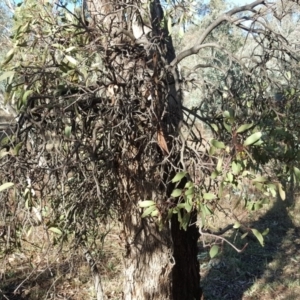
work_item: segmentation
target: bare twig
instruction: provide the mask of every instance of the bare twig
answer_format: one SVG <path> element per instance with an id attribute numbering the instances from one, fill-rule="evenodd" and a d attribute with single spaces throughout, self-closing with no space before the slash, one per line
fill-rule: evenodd
<path id="1" fill-rule="evenodd" d="M 181 61 L 185 58 L 191 55 L 196 54 L 198 53 L 201 48 L 203 48 L 203 43 L 209 34 L 216 28 L 225 21 L 230 22 L 232 21 L 230 17 L 235 14 L 245 11 L 252 11 L 253 13 L 253 9 L 257 6 L 265 3 L 265 1 L 263 0 L 258 0 L 250 4 L 235 8 L 222 15 L 218 18 L 209 26 L 207 28 L 202 34 L 199 39 L 196 45 L 178 54 L 176 58 L 170 63 L 170 67 L 174 67 L 175 66 Z M 235 22 L 238 20 L 236 18 Z M 240 18 L 243 19 L 243 17 Z"/>
<path id="2" fill-rule="evenodd" d="M 204 232 L 202 230 L 201 226 L 199 226 L 199 231 L 202 236 L 214 237 L 215 238 L 223 241 L 230 245 L 236 252 L 241 253 L 245 250 L 248 245 L 248 243 L 246 243 L 242 249 L 239 249 L 230 242 L 225 238 L 221 236 L 215 234 Z"/>

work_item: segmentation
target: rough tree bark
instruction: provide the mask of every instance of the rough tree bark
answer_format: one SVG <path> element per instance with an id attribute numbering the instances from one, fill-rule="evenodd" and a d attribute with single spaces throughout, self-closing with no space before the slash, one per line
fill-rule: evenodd
<path id="1" fill-rule="evenodd" d="M 124 259 L 124 299 L 128 300 L 165 299 L 184 300 L 200 299 L 201 296 L 199 266 L 197 259 L 197 242 L 199 235 L 196 225 L 189 226 L 186 231 L 181 229 L 176 216 L 160 230 L 155 222 L 149 218 L 142 219 L 138 201 L 148 199 L 155 200 L 159 207 L 163 207 L 171 193 L 173 187 L 168 183 L 174 174 L 174 170 L 168 170 L 167 164 L 160 166 L 156 165 L 155 158 L 142 162 L 140 153 L 146 146 L 135 143 L 128 146 L 127 153 L 118 164 L 120 176 L 120 183 L 119 190 L 123 192 L 122 208 L 123 212 L 121 217 L 124 227 L 126 246 L 126 253 Z M 97 19 L 101 15 L 106 15 L 104 25 L 109 27 L 109 32 L 115 34 L 114 44 L 118 44 L 125 36 L 145 48 L 151 61 L 152 78 L 150 80 L 151 89 L 150 93 L 155 117 L 157 121 L 157 139 L 160 147 L 157 147 L 157 156 L 161 161 L 168 151 L 169 135 L 176 136 L 178 128 L 182 119 L 181 102 L 181 91 L 178 80 L 176 66 L 169 70 L 165 68 L 175 57 L 174 48 L 166 27 L 162 27 L 163 11 L 159 0 L 148 2 L 149 16 L 148 22 L 152 28 L 151 43 L 146 37 L 147 31 L 143 29 L 145 19 L 140 22 L 140 32 L 146 32 L 143 36 L 137 38 L 132 32 L 137 23 L 135 18 L 128 26 L 128 16 L 137 18 L 136 13 L 142 19 L 145 8 L 139 4 L 131 3 L 136 10 L 127 10 L 126 17 L 122 18 L 122 10 L 126 4 L 130 7 L 130 3 L 123 4 L 112 1 L 93 0 L 95 1 L 87 1 L 87 7 L 93 19 L 92 24 L 98 24 Z M 169 157 L 174 165 L 179 164 L 176 154 Z M 128 65 L 133 64 L 132 59 L 128 59 Z M 152 171 L 154 165 L 156 169 L 156 173 Z M 125 165 L 125 160 L 131 162 Z M 148 1 L 141 1 L 144 5 Z M 123 72 L 122 77 L 127 77 Z M 120 62 L 116 62 L 116 68 Z M 193 222 L 197 218 L 195 214 Z"/>

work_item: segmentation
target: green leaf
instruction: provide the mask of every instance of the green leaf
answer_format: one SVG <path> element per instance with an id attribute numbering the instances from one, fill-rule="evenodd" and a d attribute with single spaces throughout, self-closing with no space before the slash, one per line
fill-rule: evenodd
<path id="1" fill-rule="evenodd" d="M 7 64 L 11 61 L 14 56 L 14 53 L 12 53 L 2 62 L 2 66 L 3 66 Z"/>
<path id="2" fill-rule="evenodd" d="M 261 233 L 256 229 L 251 229 L 253 233 L 258 240 L 262 247 L 264 247 L 264 239 Z"/>
<path id="3" fill-rule="evenodd" d="M 194 195 L 195 191 L 194 192 L 194 187 L 190 187 L 192 188 L 187 189 L 184 194 L 187 196 L 192 195 Z"/>
<path id="4" fill-rule="evenodd" d="M 158 209 L 155 209 L 153 212 L 152 210 L 151 217 L 156 217 L 160 214 L 159 213 Z"/>
<path id="5" fill-rule="evenodd" d="M 30 236 L 34 227 L 35 226 L 30 226 L 30 227 L 26 234 L 27 238 Z"/>
<path id="6" fill-rule="evenodd" d="M 182 190 L 180 189 L 174 189 L 171 195 L 173 197 L 178 197 L 182 194 Z"/>
<path id="7" fill-rule="evenodd" d="M 53 42 L 52 47 L 62 50 L 64 50 L 64 46 L 60 44 L 56 43 L 54 43 Z"/>
<path id="8" fill-rule="evenodd" d="M 296 91 L 295 90 L 294 88 L 291 88 L 290 93 L 291 96 L 294 96 Z"/>
<path id="9" fill-rule="evenodd" d="M 240 228 L 241 224 L 240 223 L 236 221 L 233 226 L 234 229 L 236 229 Z"/>
<path id="10" fill-rule="evenodd" d="M 253 144 L 253 145 L 257 146 L 261 146 L 264 142 L 263 140 L 258 140 L 258 141 Z"/>
<path id="11" fill-rule="evenodd" d="M 6 80 L 8 78 L 14 76 L 14 73 L 16 72 L 12 71 L 8 71 L 3 73 L 0 75 L 0 81 Z"/>
<path id="12" fill-rule="evenodd" d="M 184 209 L 185 207 L 185 209 L 188 213 L 191 212 L 193 206 L 188 202 L 186 202 L 185 205 Z"/>
<path id="13" fill-rule="evenodd" d="M 215 148 L 219 149 L 223 149 L 225 148 L 225 144 L 222 142 L 220 142 L 214 139 L 213 140 L 212 138 L 211 143 Z"/>
<path id="14" fill-rule="evenodd" d="M 218 254 L 219 250 L 219 246 L 215 245 L 213 245 L 210 250 L 209 254 L 211 258 L 213 258 Z"/>
<path id="15" fill-rule="evenodd" d="M 219 130 L 217 125 L 215 124 L 210 124 L 211 128 L 212 127 L 217 133 L 218 131 Z"/>
<path id="16" fill-rule="evenodd" d="M 211 177 L 212 179 L 216 179 L 219 173 L 219 172 L 215 170 L 215 171 L 212 172 Z"/>
<path id="17" fill-rule="evenodd" d="M 170 15 L 168 18 L 168 21 L 167 26 L 169 34 L 173 33 L 172 32 L 172 19 Z"/>
<path id="18" fill-rule="evenodd" d="M 244 233 L 241 237 L 241 239 L 244 239 L 248 234 L 248 232 Z"/>
<path id="19" fill-rule="evenodd" d="M 8 144 L 11 140 L 10 137 L 6 136 L 7 137 L 2 138 L 0 142 L 0 146 L 4 146 Z"/>
<path id="20" fill-rule="evenodd" d="M 255 182 L 259 182 L 262 183 L 267 181 L 267 178 L 263 176 L 257 176 L 256 178 L 251 181 Z"/>
<path id="21" fill-rule="evenodd" d="M 294 167 L 294 171 L 297 181 L 300 181 L 300 170 L 296 167 Z"/>
<path id="22" fill-rule="evenodd" d="M 0 186 L 0 192 L 12 187 L 13 185 L 14 187 L 14 183 L 11 182 L 7 182 L 3 184 Z"/>
<path id="23" fill-rule="evenodd" d="M 232 183 L 233 181 L 233 177 L 232 173 L 228 172 L 226 176 L 228 181 L 228 182 Z"/>
<path id="24" fill-rule="evenodd" d="M 171 219 L 173 215 L 174 214 L 175 214 L 178 212 L 173 209 L 169 209 L 168 211 L 168 215 L 167 219 Z"/>
<path id="25" fill-rule="evenodd" d="M 263 208 L 263 204 L 260 202 L 255 202 L 254 207 L 254 211 L 256 211 L 262 208 Z"/>
<path id="26" fill-rule="evenodd" d="M 184 35 L 184 30 L 182 26 L 181 26 L 179 30 L 179 36 L 181 39 Z"/>
<path id="27" fill-rule="evenodd" d="M 220 157 L 218 160 L 217 166 L 216 167 L 216 171 L 221 172 L 222 168 L 223 158 Z"/>
<path id="28" fill-rule="evenodd" d="M 33 92 L 33 90 L 27 90 L 26 92 L 25 90 L 25 94 L 24 92 L 22 99 L 22 101 L 25 105 L 27 102 L 28 96 L 32 94 Z"/>
<path id="29" fill-rule="evenodd" d="M 249 201 L 248 203 L 247 201 L 246 209 L 250 211 L 253 211 L 254 209 L 254 202 L 253 201 Z"/>
<path id="30" fill-rule="evenodd" d="M 243 144 L 244 146 L 248 146 L 253 144 L 255 143 L 261 138 L 262 134 L 261 132 L 257 132 L 253 134 L 246 139 Z"/>
<path id="31" fill-rule="evenodd" d="M 242 168 L 241 164 L 238 162 L 233 161 L 231 167 L 232 165 L 232 170 L 234 175 L 238 175 L 240 172 Z"/>
<path id="32" fill-rule="evenodd" d="M 68 72 L 69 70 L 70 72 L 70 67 L 66 64 L 62 62 L 62 63 L 63 64 L 59 65 L 59 68 L 63 73 L 67 74 Z"/>
<path id="33" fill-rule="evenodd" d="M 14 146 L 13 153 L 14 155 L 18 156 L 20 150 L 23 144 L 23 142 L 18 143 L 15 147 Z"/>
<path id="34" fill-rule="evenodd" d="M 71 64 L 76 65 L 78 64 L 77 60 L 71 56 L 67 55 L 65 56 L 66 58 Z"/>
<path id="35" fill-rule="evenodd" d="M 30 25 L 30 22 L 29 21 L 27 22 L 21 27 L 19 31 L 20 33 L 24 33 L 27 32 L 28 29 Z M 34 17 L 32 15 L 28 15 L 29 19 L 30 18 Z"/>
<path id="36" fill-rule="evenodd" d="M 145 209 L 141 217 L 143 218 L 151 214 L 153 211 L 157 210 L 156 206 L 154 205 L 151 206 Z"/>
<path id="37" fill-rule="evenodd" d="M 227 110 L 223 112 L 223 116 L 228 119 L 233 117 L 232 113 L 230 113 L 232 112 Z"/>
<path id="38" fill-rule="evenodd" d="M 194 187 L 194 183 L 192 181 L 188 181 L 185 185 L 185 188 L 189 188 Z"/>
<path id="39" fill-rule="evenodd" d="M 249 124 L 244 124 L 239 127 L 236 132 L 239 133 L 240 133 L 244 132 L 253 126 L 253 123 Z"/>
<path id="40" fill-rule="evenodd" d="M 138 207 L 145 208 L 156 204 L 155 203 L 153 200 L 152 200 L 146 200 L 142 201 L 139 201 L 138 205 L 140 206 Z"/>
<path id="41" fill-rule="evenodd" d="M 65 48 L 65 52 L 70 52 L 74 50 L 75 49 L 77 48 L 74 46 L 72 46 L 70 47 L 66 49 Z"/>
<path id="42" fill-rule="evenodd" d="M 59 234 L 57 235 L 62 235 L 62 231 L 58 228 L 56 227 L 51 227 L 49 228 L 48 229 L 48 230 L 53 232 L 54 233 Z"/>
<path id="43" fill-rule="evenodd" d="M 209 209 L 207 205 L 203 205 L 201 202 L 200 206 L 201 204 L 201 210 L 204 216 L 205 217 L 213 214 L 211 210 Z"/>
<path id="44" fill-rule="evenodd" d="M 0 151 L 0 159 L 4 157 L 9 154 L 11 153 L 9 152 L 4 149 L 3 149 L 1 150 Z"/>
<path id="45" fill-rule="evenodd" d="M 74 21 L 74 18 L 72 14 L 68 13 L 65 13 L 65 16 L 67 20 L 71 23 L 75 22 Z"/>
<path id="46" fill-rule="evenodd" d="M 30 188 L 26 187 L 28 188 L 25 188 L 23 195 L 23 197 L 27 198 L 27 196 L 30 192 Z"/>
<path id="47" fill-rule="evenodd" d="M 182 214 L 180 209 L 177 214 L 178 216 L 178 222 L 181 223 L 182 221 Z"/>
<path id="48" fill-rule="evenodd" d="M 183 208 L 184 210 L 186 205 L 184 204 L 186 203 L 180 203 L 176 205 L 178 206 L 175 207 L 176 211 L 176 213 L 181 209 Z"/>
<path id="49" fill-rule="evenodd" d="M 71 136 L 71 132 L 72 128 L 71 126 L 66 126 L 65 129 L 64 133 L 66 137 L 70 138 L 69 137 Z"/>
<path id="50" fill-rule="evenodd" d="M 278 188 L 278 191 L 281 199 L 284 200 L 286 199 L 286 194 L 283 188 L 281 183 L 279 183 L 277 184 Z"/>
<path id="51" fill-rule="evenodd" d="M 188 172 L 185 171 L 177 173 L 173 179 L 172 178 L 172 183 L 174 183 L 179 182 L 182 178 L 186 176 L 187 173 Z"/>
<path id="52" fill-rule="evenodd" d="M 214 155 L 216 148 L 212 146 L 211 146 L 209 150 L 209 155 L 212 156 Z"/>
<path id="53" fill-rule="evenodd" d="M 16 48 L 11 48 L 13 49 L 10 49 L 6 55 L 6 58 L 10 57 L 13 53 L 14 55 L 15 49 Z"/>
<path id="54" fill-rule="evenodd" d="M 232 133 L 232 127 L 228 124 L 224 122 L 223 124 L 226 130 L 230 133 Z"/>
<path id="55" fill-rule="evenodd" d="M 215 195 L 211 193 L 204 193 L 203 195 L 203 199 L 207 200 L 211 200 L 216 198 L 216 195 Z"/>
<path id="56" fill-rule="evenodd" d="M 254 185 L 257 189 L 263 192 L 264 192 L 265 189 L 263 184 L 259 182 L 255 182 Z"/>
<path id="57" fill-rule="evenodd" d="M 269 228 L 265 229 L 262 233 L 262 236 L 266 236 L 269 232 Z"/>
<path id="58" fill-rule="evenodd" d="M 182 229 L 187 230 L 187 227 L 189 223 L 190 219 L 190 214 L 187 212 L 183 212 L 183 217 L 181 223 L 180 221 L 181 228 L 184 228 Z"/>

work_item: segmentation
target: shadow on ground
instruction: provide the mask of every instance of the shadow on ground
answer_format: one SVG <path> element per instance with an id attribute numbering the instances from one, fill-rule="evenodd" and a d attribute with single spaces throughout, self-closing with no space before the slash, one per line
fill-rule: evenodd
<path id="1" fill-rule="evenodd" d="M 218 257 L 211 260 L 200 256 L 201 270 L 201 285 L 203 289 L 205 300 L 215 300 L 222 299 L 238 300 L 261 299 L 279 299 L 292 300 L 300 299 L 300 272 L 299 268 L 300 258 L 300 220 L 297 220 L 300 205 L 296 203 L 294 194 L 290 196 L 288 203 L 277 199 L 273 206 L 263 215 L 256 220 L 248 223 L 248 227 L 256 228 L 262 232 L 267 228 L 271 229 L 269 233 L 265 238 L 265 246 L 261 247 L 257 240 L 246 238 L 241 240 L 241 234 L 236 232 L 232 234 L 228 239 L 241 248 L 247 241 L 249 245 L 243 253 L 238 253 L 228 245 L 224 245 L 223 251 Z M 207 250 L 202 249 L 202 253 Z"/>

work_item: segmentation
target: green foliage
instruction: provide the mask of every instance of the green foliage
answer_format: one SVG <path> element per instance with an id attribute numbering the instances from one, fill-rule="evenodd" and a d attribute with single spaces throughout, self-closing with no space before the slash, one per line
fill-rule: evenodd
<path id="1" fill-rule="evenodd" d="M 0 61 L 4 59 L 6 56 L 11 46 L 11 42 L 10 41 L 9 36 L 11 33 L 12 22 L 12 18 L 11 14 L 8 9 L 5 5 L 4 3 L 0 3 L 0 41 L 1 45 L 0 52 Z M 4 90 L 3 79 L 5 78 L 1 78 L 1 71 L 3 70 L 0 70 L 0 92 L 2 93 Z"/>
<path id="2" fill-rule="evenodd" d="M 10 182 L 7 182 L 1 185 L 0 186 L 0 192 L 1 192 L 12 187 L 13 185 L 14 187 L 14 183 Z"/>
<path id="3" fill-rule="evenodd" d="M 254 144 L 259 141 L 262 135 L 262 133 L 261 132 L 257 132 L 255 133 L 254 133 L 245 140 L 243 144 L 244 146 L 248 146 Z"/>
<path id="4" fill-rule="evenodd" d="M 182 178 L 186 176 L 187 172 L 180 172 L 178 173 L 177 173 L 175 177 L 172 179 L 172 183 L 176 183 L 180 181 L 181 181 Z"/>
<path id="5" fill-rule="evenodd" d="M 262 247 L 263 245 L 264 247 L 264 242 L 263 235 L 256 229 L 252 229 L 252 231 L 255 236 L 258 240 Z"/>
<path id="6" fill-rule="evenodd" d="M 45 82 L 48 82 L 48 92 L 57 96 L 80 83 L 91 84 L 98 75 L 98 69 L 101 64 L 96 55 L 89 55 L 84 51 L 84 47 L 89 43 L 89 39 L 80 26 L 76 26 L 81 22 L 79 17 L 65 10 L 57 10 L 53 15 L 53 9 L 49 1 L 45 5 L 35 1 L 27 1 L 16 9 L 15 22 L 13 30 L 14 40 L 13 38 L 14 45 L 8 52 L 2 64 L 5 71 L 1 76 L 2 79 L 6 79 L 7 87 L 7 92 L 6 99 L 15 99 L 18 109 L 20 109 L 26 104 L 29 97 L 38 91 L 42 92 L 45 87 Z M 26 83 L 24 82 L 25 78 L 19 75 L 20 70 L 24 67 L 33 71 L 26 75 Z M 49 71 L 42 74 L 36 71 L 43 65 Z"/>
<path id="7" fill-rule="evenodd" d="M 213 258 L 216 256 L 217 256 L 217 255 L 219 251 L 219 247 L 217 245 L 213 245 L 210 250 L 209 253 L 210 257 Z"/>
<path id="8" fill-rule="evenodd" d="M 189 175 L 184 172 L 179 172 L 172 181 L 177 184 L 186 176 L 187 184 L 182 188 L 175 187 L 171 194 L 173 205 L 169 210 L 168 217 L 176 213 L 182 228 L 186 229 L 189 224 L 191 213 L 196 210 L 201 216 L 201 226 L 206 226 L 209 218 L 214 214 L 214 210 L 218 205 L 218 201 L 226 197 L 230 192 L 238 196 L 246 209 L 254 214 L 272 199 L 279 195 L 282 200 L 286 200 L 286 193 L 282 183 L 291 181 L 299 183 L 300 173 L 298 166 L 300 157 L 299 124 L 298 119 L 300 115 L 300 97 L 293 79 L 298 76 L 297 69 L 292 69 L 287 77 L 287 86 L 292 86 L 283 90 L 284 102 L 281 108 L 266 96 L 269 87 L 266 82 L 245 76 L 238 65 L 232 62 L 234 71 L 228 70 L 227 77 L 232 72 L 236 72 L 235 81 L 216 90 L 216 95 L 205 94 L 198 110 L 194 108 L 213 130 L 214 138 L 210 139 L 209 148 L 205 154 L 210 157 L 213 166 L 209 172 L 211 180 L 204 180 L 199 184 L 189 180 Z M 261 234 L 256 228 L 250 230 L 262 246 L 264 245 L 264 236 L 268 233 L 268 228 Z M 236 220 L 235 228 L 241 227 L 241 220 Z M 250 190 L 254 198 L 248 194 L 245 190 Z M 250 233 L 246 232 L 243 237 Z"/>
<path id="9" fill-rule="evenodd" d="M 225 197 L 231 191 L 239 195 L 243 198 L 245 209 L 254 212 L 262 208 L 270 199 L 276 197 L 277 192 L 283 201 L 286 197 L 286 194 L 281 183 L 277 179 L 288 179 L 287 175 L 293 172 L 296 181 L 299 181 L 300 175 L 300 170 L 296 167 L 290 168 L 288 163 L 290 154 L 298 150 L 298 146 L 293 142 L 285 143 L 285 150 L 278 146 L 283 140 L 286 141 L 293 138 L 289 132 L 284 129 L 286 125 L 282 124 L 280 131 L 282 135 L 280 139 L 274 133 L 279 132 L 279 124 L 276 120 L 270 119 L 270 115 L 266 114 L 256 123 L 235 124 L 239 120 L 232 110 L 228 110 L 223 112 L 224 122 L 230 122 L 230 129 L 224 125 L 219 138 L 227 131 L 232 135 L 232 139 L 222 141 L 213 138 L 210 142 L 209 156 L 214 157 L 214 170 L 211 171 L 211 180 L 205 185 L 198 185 L 188 179 L 188 174 L 186 171 L 177 173 L 172 181 L 177 185 L 185 178 L 187 181 L 184 188 L 175 187 L 171 195 L 173 203 L 167 214 L 169 218 L 174 214 L 178 214 L 178 220 L 182 228 L 186 230 L 187 226 L 189 225 L 191 212 L 196 210 L 201 216 L 202 226 L 206 226 L 206 221 L 210 216 L 214 214 L 214 209 L 217 205 L 219 200 Z M 282 172 L 275 174 L 266 174 L 262 173 L 262 168 L 270 165 L 270 160 L 276 161 L 287 168 L 282 168 Z M 262 246 L 264 245 L 264 240 L 263 236 L 267 234 L 268 229 L 261 233 L 253 227 L 252 232 Z M 249 189 L 256 195 L 256 199 L 251 199 L 243 193 L 245 186 Z M 242 225 L 238 220 L 233 228 L 238 228 Z M 213 257 L 217 252 L 216 247 L 211 249 Z M 298 163 L 297 155 L 293 155 L 294 163 Z M 277 123 L 277 130 L 273 131 L 274 127 L 273 122 Z M 272 154 L 267 153 L 271 147 Z M 232 146 L 232 140 L 237 144 Z M 284 169 L 288 170 L 285 176 Z M 289 110 L 289 115 L 293 112 Z M 299 113 L 295 110 L 293 113 Z M 245 233 L 244 237 L 249 233 Z"/>

